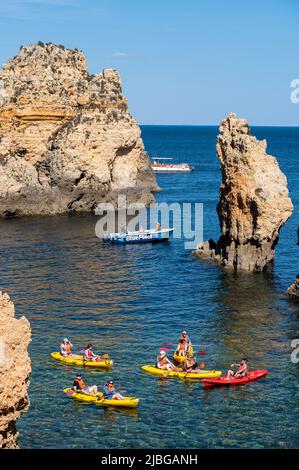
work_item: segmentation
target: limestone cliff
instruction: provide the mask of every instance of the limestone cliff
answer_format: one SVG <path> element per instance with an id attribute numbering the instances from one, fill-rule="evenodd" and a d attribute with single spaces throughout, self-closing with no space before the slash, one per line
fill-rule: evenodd
<path id="1" fill-rule="evenodd" d="M 286 176 L 282 173 L 275 157 L 266 154 L 266 140 L 260 141 L 253 136 L 245 119 L 239 119 L 232 113 L 221 124 L 216 149 L 221 164 L 222 182 L 220 189 L 220 199 L 217 209 L 221 230 L 221 235 L 217 243 L 212 240 L 199 245 L 195 253 L 200 257 L 210 257 L 218 261 L 225 266 L 252 271 L 261 271 L 269 261 L 273 259 L 280 229 L 292 213 L 293 206 L 288 193 Z"/>
<path id="2" fill-rule="evenodd" d="M 118 193 L 125 193 L 130 201 L 141 200 L 147 204 L 153 200 L 152 192 L 158 188 L 145 151 L 139 126 L 128 112 L 127 100 L 123 97 L 120 78 L 116 70 L 108 69 L 95 75 L 88 74 L 86 59 L 82 52 L 51 44 L 39 44 L 21 48 L 18 54 L 4 65 L 0 78 L 0 215 L 51 214 L 73 211 L 92 211 L 99 202 L 111 202 Z"/>
<path id="3" fill-rule="evenodd" d="M 27 393 L 27 389 L 29 384 L 29 377 L 31 370 L 30 360 L 28 355 L 27 348 L 30 341 L 31 332 L 29 323 L 24 316 L 16 320 L 15 315 L 14 306 L 8 295 L 0 292 L 0 371 L 1 375 L 0 388 L 0 448 L 18 448 L 17 441 L 16 421 L 20 416 L 28 407 L 29 402 Z"/>

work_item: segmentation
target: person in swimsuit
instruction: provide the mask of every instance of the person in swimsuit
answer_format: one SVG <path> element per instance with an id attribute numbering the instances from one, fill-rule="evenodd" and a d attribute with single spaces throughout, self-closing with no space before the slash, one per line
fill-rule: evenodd
<path id="1" fill-rule="evenodd" d="M 84 360 L 87 361 L 92 362 L 90 361 L 95 361 L 99 358 L 98 357 L 93 351 L 93 346 L 90 342 L 86 347 L 84 351 Z"/>
<path id="2" fill-rule="evenodd" d="M 161 350 L 157 358 L 156 364 L 157 368 L 168 371 L 170 371 L 174 370 L 174 371 L 178 370 L 167 357 L 165 351 Z"/>
<path id="3" fill-rule="evenodd" d="M 66 357 L 70 357 L 72 354 L 71 352 L 73 345 L 69 340 L 68 338 L 64 338 L 60 346 L 60 352 L 62 356 Z"/>
<path id="4" fill-rule="evenodd" d="M 190 347 L 191 349 L 192 345 L 190 338 L 185 330 L 181 334 L 180 340 L 183 340 L 186 344 L 186 348 L 187 352 L 190 352 Z"/>
<path id="5" fill-rule="evenodd" d="M 237 371 L 231 370 L 229 370 L 227 374 L 227 378 L 230 379 L 235 378 L 233 379 L 239 378 L 246 377 L 248 372 L 248 362 L 247 358 L 243 358 L 239 364 L 231 364 L 231 368 L 238 367 L 238 369 Z"/>
<path id="6" fill-rule="evenodd" d="M 112 399 L 123 400 L 125 399 L 120 393 L 116 392 L 115 385 L 114 387 L 114 382 L 111 380 L 110 380 L 105 384 L 104 389 L 104 397 L 107 399 Z"/>
<path id="7" fill-rule="evenodd" d="M 88 386 L 86 384 L 81 375 L 82 374 L 77 374 L 74 380 L 72 388 L 75 392 L 80 392 L 87 395 L 95 395 L 98 393 L 98 389 L 96 385 Z"/>
<path id="8" fill-rule="evenodd" d="M 175 351 L 178 356 L 186 356 L 188 348 L 187 342 L 183 339 L 180 339 L 179 342 L 178 347 L 177 345 L 176 351 Z"/>
<path id="9" fill-rule="evenodd" d="M 183 365 L 184 366 L 184 370 L 189 373 L 191 372 L 196 374 L 198 365 L 197 363 L 191 356 L 188 352 L 187 357 Z M 200 373 L 200 370 L 199 371 Z"/>

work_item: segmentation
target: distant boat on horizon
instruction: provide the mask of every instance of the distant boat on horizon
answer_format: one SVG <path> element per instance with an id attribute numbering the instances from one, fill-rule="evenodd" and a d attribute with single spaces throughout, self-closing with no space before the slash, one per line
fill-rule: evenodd
<path id="1" fill-rule="evenodd" d="M 164 163 L 166 162 L 174 160 L 170 157 L 152 157 L 152 161 L 151 165 L 150 165 L 154 172 L 160 173 L 171 172 L 190 172 L 195 168 L 193 167 L 187 163 L 174 164 L 172 163 Z"/>

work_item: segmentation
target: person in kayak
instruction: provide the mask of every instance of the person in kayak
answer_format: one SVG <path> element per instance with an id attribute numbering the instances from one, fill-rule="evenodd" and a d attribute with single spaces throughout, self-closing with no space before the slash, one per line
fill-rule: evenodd
<path id="1" fill-rule="evenodd" d="M 239 364 L 231 364 L 231 368 L 238 367 L 238 369 L 236 372 L 233 370 L 229 370 L 227 374 L 227 379 L 230 379 L 235 378 L 233 379 L 239 378 L 246 377 L 248 373 L 248 360 L 245 358 L 243 358 Z"/>
<path id="2" fill-rule="evenodd" d="M 165 351 L 161 350 L 157 358 L 156 365 L 158 369 L 169 371 L 176 371 L 178 370 L 174 365 L 167 357 Z"/>
<path id="3" fill-rule="evenodd" d="M 175 353 L 176 351 L 177 356 L 186 356 L 186 355 L 188 352 L 188 347 L 187 343 L 184 339 L 180 339 L 177 347 Z"/>
<path id="4" fill-rule="evenodd" d="M 116 392 L 113 381 L 111 380 L 109 380 L 104 386 L 104 395 L 105 399 L 111 399 L 124 400 L 125 398 L 120 393 Z"/>
<path id="5" fill-rule="evenodd" d="M 81 392 L 88 395 L 96 395 L 98 392 L 98 388 L 96 385 L 88 386 L 85 383 L 81 375 L 82 374 L 77 374 L 74 380 L 73 384 L 72 389 L 77 392 Z"/>
<path id="6" fill-rule="evenodd" d="M 180 340 L 184 340 L 186 342 L 187 346 L 187 352 L 189 352 L 191 347 L 192 347 L 192 344 L 190 338 L 185 330 L 181 334 Z"/>
<path id="7" fill-rule="evenodd" d="M 96 361 L 98 358 L 98 356 L 94 354 L 93 349 L 93 345 L 90 343 L 89 343 L 84 351 L 84 360 L 89 361 Z"/>
<path id="8" fill-rule="evenodd" d="M 194 373 L 201 372 L 201 370 L 196 368 L 198 367 L 198 363 L 191 357 L 190 353 L 188 353 L 183 365 L 185 371 L 189 373 L 191 372 Z"/>
<path id="9" fill-rule="evenodd" d="M 64 338 L 60 346 L 60 352 L 62 356 L 67 357 L 71 356 L 71 350 L 73 346 L 73 344 L 67 339 L 69 338 Z"/>

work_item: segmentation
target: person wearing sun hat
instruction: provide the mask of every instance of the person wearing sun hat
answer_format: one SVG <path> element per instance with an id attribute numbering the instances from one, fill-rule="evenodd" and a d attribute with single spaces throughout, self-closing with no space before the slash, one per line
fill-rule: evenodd
<path id="1" fill-rule="evenodd" d="M 157 358 L 156 364 L 157 368 L 168 371 L 177 370 L 177 369 L 171 361 L 167 358 L 166 353 L 164 350 L 161 350 Z"/>
<path id="2" fill-rule="evenodd" d="M 73 345 L 69 340 L 68 338 L 64 338 L 60 346 L 60 352 L 62 356 L 67 357 L 68 357 L 72 355 L 71 350 L 73 346 Z"/>

